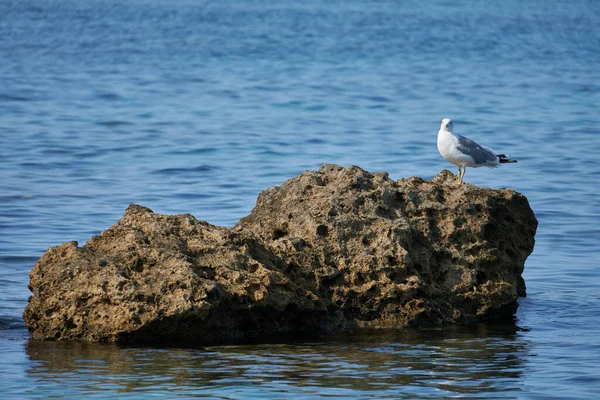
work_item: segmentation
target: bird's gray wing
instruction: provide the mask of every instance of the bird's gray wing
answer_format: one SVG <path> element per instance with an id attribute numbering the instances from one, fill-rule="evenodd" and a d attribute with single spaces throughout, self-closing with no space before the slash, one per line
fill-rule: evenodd
<path id="1" fill-rule="evenodd" d="M 474 141 L 466 137 L 460 135 L 456 135 L 458 139 L 458 145 L 457 147 L 459 151 L 470 156 L 474 159 L 476 164 L 485 164 L 489 162 L 497 162 L 497 157 L 491 150 L 480 145 Z"/>

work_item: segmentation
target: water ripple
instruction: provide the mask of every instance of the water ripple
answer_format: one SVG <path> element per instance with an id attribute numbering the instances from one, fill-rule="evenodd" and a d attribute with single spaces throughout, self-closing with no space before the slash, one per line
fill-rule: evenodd
<path id="1" fill-rule="evenodd" d="M 393 1 L 213 2 L 139 0 L 134 2 L 21 1 L 0 1 L 0 73 L 3 82 L 0 92 L 0 322 L 0 385 L 8 398 L 69 397 L 203 396 L 217 398 L 292 398 L 337 397 L 348 398 L 531 397 L 594 398 L 599 386 L 596 377 L 600 270 L 598 178 L 600 79 L 600 8 L 585 0 L 457 4 L 445 0 L 405 4 Z M 478 327 L 473 330 L 347 336 L 340 340 L 188 350 L 170 349 L 139 349 L 26 342 L 27 333 L 19 322 L 28 297 L 28 271 L 48 247 L 73 239 L 83 243 L 118 220 L 129 203 L 140 203 L 162 213 L 190 213 L 213 224 L 231 226 L 250 212 L 260 191 L 328 162 L 386 172 L 394 179 L 416 175 L 429 179 L 445 168 L 455 170 L 437 154 L 435 136 L 442 117 L 453 117 L 456 131 L 512 156 L 520 163 L 496 169 L 469 169 L 465 180 L 481 186 L 510 187 L 526 195 L 539 220 L 535 252 L 528 258 L 524 274 L 530 296 L 521 300 L 517 327 Z"/>

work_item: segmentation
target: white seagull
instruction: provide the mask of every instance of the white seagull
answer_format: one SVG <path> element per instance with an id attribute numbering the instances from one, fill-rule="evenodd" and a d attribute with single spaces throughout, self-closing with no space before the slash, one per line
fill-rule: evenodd
<path id="1" fill-rule="evenodd" d="M 440 129 L 438 133 L 437 144 L 438 150 L 444 159 L 458 167 L 458 181 L 462 184 L 465 173 L 466 167 L 470 167 L 477 168 L 483 166 L 494 168 L 503 163 L 514 163 L 518 161 L 510 159 L 504 154 L 496 154 L 491 150 L 482 146 L 468 138 L 453 132 L 453 124 L 451 119 L 446 118 L 442 120 Z"/>

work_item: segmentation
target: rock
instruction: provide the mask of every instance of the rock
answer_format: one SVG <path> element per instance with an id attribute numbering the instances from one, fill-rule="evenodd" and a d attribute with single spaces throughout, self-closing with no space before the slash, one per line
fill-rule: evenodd
<path id="1" fill-rule="evenodd" d="M 215 226 L 197 220 L 191 215 L 163 216 L 143 207 L 131 205 L 118 223 L 80 247 L 74 241 L 48 250 L 36 264 L 30 275 L 30 288 L 34 294 L 23 315 L 33 339 L 78 340 L 128 342 L 219 342 L 251 335 L 293 330 L 299 322 L 295 318 L 304 315 L 316 325 L 321 325 L 321 315 L 327 312 L 323 302 L 314 295 L 288 279 L 282 272 L 284 264 L 249 233 Z M 294 309 L 293 319 L 285 312 Z"/>
<path id="2" fill-rule="evenodd" d="M 394 182 L 386 173 L 371 173 L 356 167 L 345 168 L 326 164 L 317 171 L 307 171 L 279 186 L 261 192 L 254 210 L 233 228 L 216 227 L 187 215 L 163 216 L 141 206 L 131 205 L 120 221 L 80 248 L 74 241 L 49 249 L 31 270 L 29 287 L 33 294 L 23 315 L 32 339 L 203 344 L 304 333 L 329 332 L 364 327 L 382 328 L 449 323 L 465 323 L 513 316 L 519 296 L 525 296 L 525 285 L 521 276 L 526 259 L 533 249 L 537 222 L 525 196 L 509 189 L 491 189 L 455 184 L 456 176 L 445 170 L 429 182 L 415 177 Z"/>

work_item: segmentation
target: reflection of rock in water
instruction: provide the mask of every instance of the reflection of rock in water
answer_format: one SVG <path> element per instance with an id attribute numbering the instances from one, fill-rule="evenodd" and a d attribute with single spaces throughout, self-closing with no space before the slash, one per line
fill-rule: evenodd
<path id="1" fill-rule="evenodd" d="M 29 341 L 27 351 L 33 366 L 27 371 L 28 377 L 43 385 L 44 381 L 62 381 L 61 388 L 68 393 L 73 389 L 108 388 L 116 393 L 141 393 L 165 394 L 177 387 L 177 394 L 201 392 L 205 396 L 226 397 L 226 390 L 237 390 L 237 396 L 259 390 L 267 399 L 269 391 L 284 390 L 288 393 L 319 394 L 322 388 L 343 390 L 348 395 L 358 392 L 365 396 L 395 398 L 403 397 L 422 398 L 430 391 L 438 397 L 448 394 L 514 393 L 519 390 L 529 351 L 527 343 L 518 333 L 514 323 L 492 325 L 481 323 L 467 326 L 450 325 L 429 329 L 369 329 L 334 335 L 316 342 L 213 347 L 206 349 L 160 349 L 127 347 L 94 343 Z"/>
<path id="2" fill-rule="evenodd" d="M 262 192 L 252 213 L 232 228 L 216 227 L 187 215 L 163 216 L 141 206 L 130 205 L 121 221 L 80 247 L 74 241 L 49 249 L 32 269 L 30 287 L 34 293 L 23 315 L 33 339 L 133 342 L 210 343 L 301 332 L 330 332 L 359 327 L 386 328 L 492 319 L 513 315 L 518 295 L 526 294 L 521 275 L 526 257 L 532 252 L 537 222 L 525 197 L 509 189 L 495 190 L 468 185 L 455 186 L 452 174 L 445 170 L 431 181 L 414 178 L 394 182 L 384 173 L 373 174 L 356 167 L 324 166 L 317 172 L 308 171 L 278 186 Z"/>

